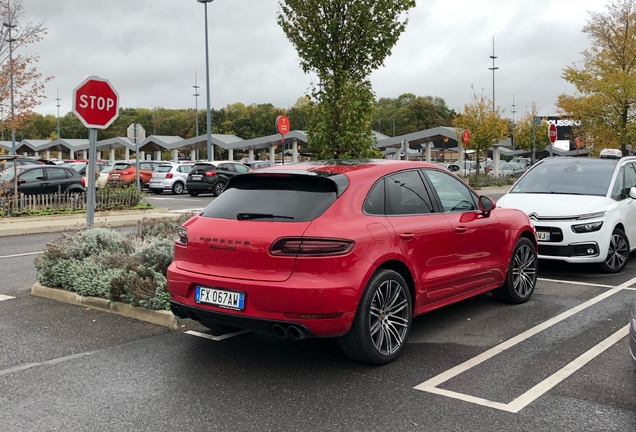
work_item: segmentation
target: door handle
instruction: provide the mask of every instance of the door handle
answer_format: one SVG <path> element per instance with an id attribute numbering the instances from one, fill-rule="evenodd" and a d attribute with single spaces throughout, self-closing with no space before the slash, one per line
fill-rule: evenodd
<path id="1" fill-rule="evenodd" d="M 399 236 L 401 240 L 407 241 L 411 240 L 415 238 L 415 234 L 411 233 L 403 233 Z"/>
<path id="2" fill-rule="evenodd" d="M 458 226 L 460 227 L 456 227 L 455 230 L 456 233 L 460 234 L 464 233 L 468 231 L 468 228 L 467 228 L 463 226 Z"/>

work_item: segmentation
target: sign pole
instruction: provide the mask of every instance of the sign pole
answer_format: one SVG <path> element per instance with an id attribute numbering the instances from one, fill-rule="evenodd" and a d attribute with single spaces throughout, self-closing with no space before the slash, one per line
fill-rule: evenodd
<path id="1" fill-rule="evenodd" d="M 138 125 L 136 122 L 134 125 L 134 140 L 136 148 L 136 181 L 137 189 L 141 191 L 140 184 L 140 179 L 139 174 L 140 170 L 139 149 L 138 137 L 137 133 Z"/>
<path id="2" fill-rule="evenodd" d="M 89 128 L 89 154 L 87 192 L 87 209 L 86 224 L 88 229 L 93 229 L 94 223 L 95 201 L 95 194 L 96 154 L 97 132 L 97 128 Z"/>

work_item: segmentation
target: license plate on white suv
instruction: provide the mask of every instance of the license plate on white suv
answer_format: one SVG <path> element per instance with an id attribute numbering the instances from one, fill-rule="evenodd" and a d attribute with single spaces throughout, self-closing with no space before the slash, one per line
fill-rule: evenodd
<path id="1" fill-rule="evenodd" d="M 538 231 L 537 230 L 536 236 L 537 234 L 537 239 L 538 241 L 542 241 L 549 242 L 550 240 L 550 232 Z"/>
<path id="2" fill-rule="evenodd" d="M 237 310 L 243 310 L 245 305 L 245 293 L 230 291 L 220 289 L 197 286 L 195 293 L 195 301 L 198 303 L 204 303 L 226 308 Z"/>

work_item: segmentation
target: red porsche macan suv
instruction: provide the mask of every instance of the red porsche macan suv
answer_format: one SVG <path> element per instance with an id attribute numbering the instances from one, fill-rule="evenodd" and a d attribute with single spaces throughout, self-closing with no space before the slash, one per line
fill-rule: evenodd
<path id="1" fill-rule="evenodd" d="M 497 208 L 491 198 L 480 196 L 453 174 L 434 165 L 418 162 L 380 160 L 339 160 L 277 166 L 233 177 L 222 195 L 184 224 L 175 245 L 174 260 L 167 273 L 172 313 L 194 319 L 209 327 L 220 325 L 266 332 L 282 338 L 337 337 L 344 352 L 353 359 L 381 365 L 393 361 L 404 348 L 414 316 L 489 291 L 505 302 L 524 303 L 533 293 L 537 276 L 537 248 L 534 227 L 522 211 Z"/>

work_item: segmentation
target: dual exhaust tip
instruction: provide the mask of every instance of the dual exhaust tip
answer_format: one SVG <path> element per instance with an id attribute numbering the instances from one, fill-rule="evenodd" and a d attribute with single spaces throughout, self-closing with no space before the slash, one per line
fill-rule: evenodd
<path id="1" fill-rule="evenodd" d="M 294 340 L 298 340 L 305 339 L 310 337 L 304 329 L 298 326 L 294 325 L 288 325 L 274 324 L 271 328 L 272 333 L 277 337 L 283 339 L 288 337 Z"/>

